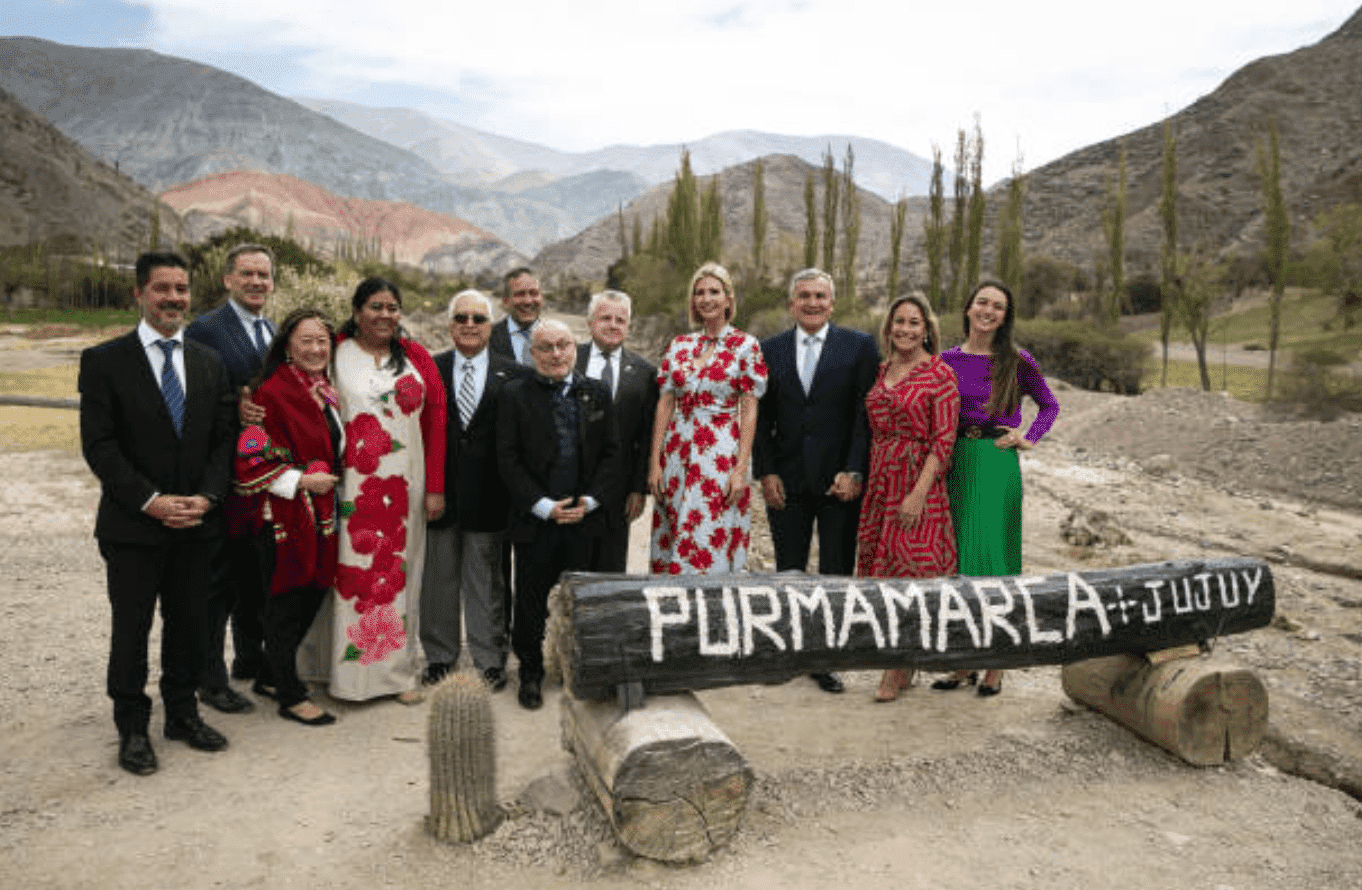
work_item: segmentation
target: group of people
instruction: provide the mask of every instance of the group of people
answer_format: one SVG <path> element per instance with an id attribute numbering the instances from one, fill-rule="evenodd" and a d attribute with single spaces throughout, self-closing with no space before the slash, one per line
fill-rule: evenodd
<path id="1" fill-rule="evenodd" d="M 149 733 L 147 644 L 157 601 L 162 611 L 161 689 L 166 737 L 211 752 L 228 741 L 200 718 L 199 702 L 229 714 L 253 710 L 255 702 L 231 688 L 229 679 L 245 680 L 285 718 L 312 727 L 336 720 L 310 699 L 308 682 L 321 683 L 335 699 L 357 701 L 389 696 L 411 704 L 457 665 L 465 638 L 472 663 L 494 692 L 507 687 L 509 654 L 517 656 L 519 704 L 541 707 L 547 597 L 562 571 L 625 571 L 630 527 L 653 497 L 650 567 L 655 574 L 744 572 L 750 539 L 751 479 L 760 479 L 779 570 L 805 569 L 817 525 L 820 573 L 888 577 L 1019 573 L 1021 481 L 1015 452 L 1038 441 L 1059 411 L 1032 358 L 1012 345 L 1013 300 L 1000 284 L 981 285 L 965 307 L 966 343 L 943 354 L 931 306 L 915 295 L 894 301 L 881 330 L 887 361 L 869 335 L 832 325 L 834 282 L 819 269 L 796 273 L 789 289 L 794 328 L 762 342 L 734 328 L 735 291 L 724 267 L 708 262 L 691 279 L 688 310 L 695 331 L 675 338 L 658 367 L 623 346 L 632 319 L 629 295 L 608 289 L 592 296 L 588 309 L 589 343 L 577 344 L 566 324 L 545 318 L 539 280 L 525 267 L 504 276 L 503 319 L 493 324 L 493 299 L 477 289 L 455 294 L 447 309 L 451 349 L 433 357 L 403 329 L 401 288 L 379 277 L 361 281 L 340 329 L 319 309 L 298 309 L 275 325 L 264 314 L 273 286 L 273 256 L 261 245 L 243 243 L 225 257 L 226 303 L 185 326 L 190 302 L 188 264 L 175 252 L 146 253 L 136 262 L 138 328 L 81 354 L 81 445 L 103 489 L 96 524 L 113 616 L 107 686 L 120 739 L 119 765 L 139 775 L 158 768 Z M 1032 396 L 1041 411 L 1024 436 L 1018 431 L 1020 395 Z M 887 671 L 876 698 L 890 701 L 912 672 Z M 838 676 L 811 675 L 824 691 L 841 692 Z M 1001 673 L 989 672 L 979 692 L 998 691 Z M 974 678 L 961 673 L 934 685 L 953 689 Z M 234 657 L 229 671 L 223 652 L 230 624 Z"/>

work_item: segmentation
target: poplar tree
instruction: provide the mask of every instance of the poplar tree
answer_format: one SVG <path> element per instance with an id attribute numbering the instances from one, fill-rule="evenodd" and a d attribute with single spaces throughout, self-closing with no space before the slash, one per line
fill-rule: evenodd
<path id="1" fill-rule="evenodd" d="M 1107 250 L 1107 263 L 1111 278 L 1111 286 L 1108 298 L 1105 302 L 1101 320 L 1108 328 L 1114 328 L 1118 324 L 1122 304 L 1125 299 L 1124 270 L 1124 232 L 1126 201 L 1126 151 L 1124 143 L 1120 150 L 1115 185 L 1109 180 L 1106 200 L 1102 215 L 1102 221 Z"/>
<path id="2" fill-rule="evenodd" d="M 940 146 L 933 143 L 932 148 L 933 160 L 928 213 L 923 219 L 924 239 L 928 275 L 927 292 L 929 303 L 940 312 L 946 309 L 942 283 L 942 255 L 946 239 L 946 231 L 944 219 L 943 169 Z M 899 226 L 903 226 L 903 218 L 906 214 L 906 199 L 900 198 L 895 208 L 895 214 L 900 217 Z M 897 282 L 897 258 L 898 244 L 894 243 L 895 259 L 891 281 Z M 895 289 L 891 286 L 890 301 L 896 297 Z"/>
<path id="3" fill-rule="evenodd" d="M 753 228 L 752 267 L 757 281 L 763 281 L 765 258 L 764 249 L 768 223 L 765 200 L 764 179 L 764 168 L 762 160 L 758 159 L 755 163 L 753 177 Z"/>
<path id="4" fill-rule="evenodd" d="M 838 292 L 843 295 L 847 305 L 854 306 L 856 299 L 856 258 L 861 220 L 859 199 L 854 182 L 854 154 L 851 144 L 848 143 L 843 165 L 843 180 L 842 185 L 843 249 L 841 279 Z"/>
<path id="5" fill-rule="evenodd" d="M 839 203 L 839 177 L 836 169 L 835 160 L 829 146 L 823 157 L 823 206 L 824 212 L 823 223 L 822 268 L 831 275 L 835 273 L 835 263 L 838 207 Z"/>
<path id="6" fill-rule="evenodd" d="M 720 188 L 720 176 L 716 173 L 711 179 L 709 186 L 702 197 L 698 235 L 697 252 L 697 262 L 692 266 L 683 266 L 681 271 L 690 270 L 702 263 L 709 261 L 719 261 L 722 247 L 722 214 Z"/>
<path id="7" fill-rule="evenodd" d="M 1267 400 L 1272 400 L 1276 353 L 1279 340 L 1281 305 L 1284 292 L 1284 268 L 1291 235 L 1290 224 L 1281 189 L 1278 133 L 1274 118 L 1268 117 L 1269 146 L 1265 151 L 1261 141 L 1258 145 L 1258 169 L 1262 185 L 1266 244 L 1265 261 L 1267 275 L 1271 288 L 1270 299 L 1269 361 L 1267 380 Z"/>
<path id="8" fill-rule="evenodd" d="M 673 261 L 678 269 L 693 270 L 698 267 L 701 261 L 698 256 L 700 243 L 697 188 L 690 161 L 689 150 L 682 149 L 680 169 L 676 175 L 675 184 L 667 209 L 667 246 Z"/>
<path id="9" fill-rule="evenodd" d="M 810 268 L 817 265 L 818 253 L 818 231 L 816 211 L 815 174 L 811 171 L 806 174 L 804 192 L 804 199 L 806 220 L 803 261 L 804 268 Z"/>
<path id="10" fill-rule="evenodd" d="M 1160 337 L 1162 348 L 1162 369 L 1161 386 L 1167 386 L 1168 356 L 1170 331 L 1179 298 L 1177 291 L 1178 259 L 1178 240 L 1176 162 L 1176 144 L 1171 122 L 1166 120 L 1164 132 L 1163 169 L 1163 188 L 1159 211 L 1162 228 L 1161 259 L 1161 294 Z"/>
<path id="11" fill-rule="evenodd" d="M 637 215 L 633 216 L 632 237 L 632 253 L 636 256 L 642 252 L 643 246 L 641 218 Z"/>
<path id="12" fill-rule="evenodd" d="M 966 248 L 966 267 L 965 284 L 966 288 L 972 287 L 979 278 L 981 269 L 981 252 L 983 227 L 986 208 L 986 202 L 982 182 L 982 162 L 984 151 L 984 141 L 981 128 L 980 117 L 975 114 L 975 133 L 970 142 L 970 195 L 968 209 L 968 226 Z"/>
<path id="13" fill-rule="evenodd" d="M 968 156 L 966 133 L 962 128 L 957 131 L 957 143 L 954 158 L 953 210 L 948 247 L 948 256 L 951 275 L 951 281 L 943 307 L 947 312 L 962 302 L 966 288 L 964 272 L 966 218 L 968 207 L 968 181 L 966 177 L 966 167 Z"/>
<path id="14" fill-rule="evenodd" d="M 906 222 L 907 198 L 900 197 L 896 202 L 891 212 L 891 256 L 887 284 L 888 298 L 892 302 L 897 296 L 901 258 L 901 249 Z M 939 267 L 935 273 L 939 276 Z M 934 302 L 934 297 L 930 297 L 930 290 L 929 297 Z M 939 280 L 937 286 L 939 290 Z"/>
<path id="15" fill-rule="evenodd" d="M 1007 285 L 1013 294 L 1020 295 L 1024 269 L 1023 246 L 1023 204 L 1025 180 L 1022 171 L 1022 157 L 1020 150 L 1013 166 L 1012 175 L 1008 185 L 1007 205 L 998 217 L 997 250 L 997 270 L 999 278 Z"/>
<path id="16" fill-rule="evenodd" d="M 622 201 L 617 206 L 618 234 L 618 239 L 620 250 L 620 259 L 627 260 L 629 256 L 629 249 L 628 236 L 623 212 Z"/>

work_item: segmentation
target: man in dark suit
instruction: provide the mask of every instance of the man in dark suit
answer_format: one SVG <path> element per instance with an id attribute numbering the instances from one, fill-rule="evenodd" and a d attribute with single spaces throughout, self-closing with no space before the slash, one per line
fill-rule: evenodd
<path id="1" fill-rule="evenodd" d="M 543 298 L 538 279 L 528 267 L 519 267 L 506 274 L 503 280 L 502 308 L 507 315 L 493 326 L 490 336 L 489 347 L 494 354 L 500 355 L 527 367 L 532 367 L 531 338 L 534 330 L 538 325 L 543 306 Z"/>
<path id="2" fill-rule="evenodd" d="M 535 330 L 532 343 L 536 374 L 506 384 L 499 407 L 497 440 L 499 467 L 512 503 L 509 537 L 515 544 L 515 594 L 512 646 L 519 662 L 519 703 L 528 710 L 542 706 L 543 649 L 548 594 L 562 572 L 572 570 L 599 571 L 602 537 L 614 520 L 607 514 L 622 501 L 619 491 L 624 479 L 611 393 L 600 381 L 573 375 L 577 347 L 567 326 L 557 321 L 542 321 Z"/>
<path id="3" fill-rule="evenodd" d="M 607 290 L 592 296 L 588 308 L 588 326 L 593 340 L 578 347 L 576 371 L 579 376 L 602 380 L 612 391 L 621 448 L 625 484 L 619 490 L 625 500 L 608 514 L 619 521 L 607 531 L 603 545 L 602 572 L 626 572 L 630 526 L 642 514 L 646 500 L 648 465 L 654 416 L 658 399 L 657 368 L 639 355 L 623 348 L 631 317 L 631 299 L 621 291 Z"/>
<path id="4" fill-rule="evenodd" d="M 208 574 L 209 545 L 221 528 L 221 502 L 227 493 L 234 441 L 228 375 L 216 353 L 184 338 L 180 328 L 190 303 L 188 264 L 177 253 L 144 253 L 136 262 L 136 299 L 143 317 L 136 330 L 82 352 L 79 375 L 81 440 L 85 459 L 102 486 L 95 531 L 106 566 L 112 616 L 107 685 L 120 738 L 119 764 L 139 776 L 154 772 L 158 764 L 147 733 L 152 703 L 146 693 L 148 640 L 159 596 L 162 619 L 160 691 L 165 711 L 165 736 L 204 751 L 222 750 L 228 741 L 199 718 L 195 689 L 203 661 L 204 581 Z"/>
<path id="5" fill-rule="evenodd" d="M 234 653 L 231 675 L 235 679 L 258 679 L 258 688 L 269 688 L 261 619 L 267 585 L 259 552 L 265 545 L 273 555 L 273 539 L 263 542 L 254 537 L 225 537 L 214 560 L 208 614 L 206 659 L 199 685 L 200 701 L 226 714 L 250 711 L 254 704 L 229 686 L 224 653 L 226 630 L 230 614 Z M 248 413 L 256 406 L 240 399 L 250 381 L 260 372 L 266 350 L 277 329 L 262 313 L 274 288 L 272 252 L 264 245 L 245 243 L 233 247 L 225 257 L 223 283 L 229 296 L 222 306 L 195 319 L 185 330 L 186 337 L 216 350 L 226 367 L 236 403 L 250 415 L 239 418 L 243 424 L 261 419 Z"/>
<path id="6" fill-rule="evenodd" d="M 869 435 L 864 399 L 877 374 L 879 353 L 872 337 L 829 323 L 836 295 L 830 275 L 815 268 L 795 273 L 790 284 L 789 308 L 796 327 L 761 342 L 769 373 L 767 389 L 759 402 L 757 434 L 754 451 L 756 473 L 761 480 L 779 570 L 807 570 L 813 527 L 818 526 L 819 574 L 848 575 L 853 573 L 862 484 L 868 463 Z M 812 674 L 822 690 L 842 692 L 842 682 L 833 674 Z"/>
<path id="7" fill-rule="evenodd" d="M 457 663 L 461 649 L 462 617 L 466 617 L 471 660 L 495 692 L 506 686 L 505 664 L 509 650 L 501 562 L 510 502 L 498 468 L 496 435 L 499 397 L 505 384 L 527 372 L 509 359 L 491 354 L 487 347 L 491 326 L 492 305 L 489 298 L 478 290 L 465 290 L 454 296 L 449 307 L 449 329 L 454 348 L 436 356 L 434 360 L 444 382 L 448 401 L 448 427 L 445 481 L 446 510 L 439 519 L 428 523 L 421 600 L 420 636 L 428 663 L 423 681 L 437 684 Z"/>

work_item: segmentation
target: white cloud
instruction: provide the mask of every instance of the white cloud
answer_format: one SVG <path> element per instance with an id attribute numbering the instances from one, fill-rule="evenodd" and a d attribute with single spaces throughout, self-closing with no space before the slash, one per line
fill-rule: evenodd
<path id="1" fill-rule="evenodd" d="M 1006 174 L 1020 140 L 1028 168 L 1076 148 L 1147 124 L 1209 92 L 1232 71 L 1260 55 L 1286 52 L 1323 37 L 1354 11 L 1348 3 L 1300 0 L 1291 3 L 1155 0 L 1134 7 L 1060 0 L 931 4 L 861 0 L 698 0 L 686 3 L 603 0 L 576 4 L 538 0 L 450 4 L 410 0 L 293 0 L 279 4 L 222 4 L 216 0 L 146 0 L 153 11 L 152 48 L 176 54 L 282 53 L 304 73 L 294 75 L 294 91 L 342 99 L 368 85 L 384 87 L 390 104 L 429 108 L 427 90 L 451 95 L 448 105 L 473 110 L 469 125 L 566 149 L 586 149 L 617 142 L 678 142 L 737 127 L 801 134 L 841 132 L 882 139 L 926 155 L 933 140 L 949 151 L 957 127 L 971 127 L 975 111 L 983 116 L 990 179 Z M 403 101 L 406 86 L 419 86 L 427 101 Z"/>

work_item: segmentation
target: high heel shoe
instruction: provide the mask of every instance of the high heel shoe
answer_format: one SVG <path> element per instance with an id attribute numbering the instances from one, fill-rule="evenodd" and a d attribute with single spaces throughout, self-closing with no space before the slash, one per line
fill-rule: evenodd
<path id="1" fill-rule="evenodd" d="M 897 698 L 899 691 L 912 685 L 916 669 L 891 669 L 884 672 L 878 689 L 874 697 L 874 701 L 882 703 L 892 702 Z"/>
<path id="2" fill-rule="evenodd" d="M 976 684 L 978 680 L 978 672 L 972 671 L 965 675 L 958 673 L 948 678 L 944 678 L 936 681 L 931 684 L 931 688 L 938 691 L 949 691 L 957 689 L 963 684 L 972 686 Z"/>

